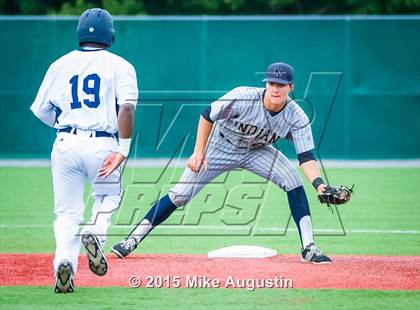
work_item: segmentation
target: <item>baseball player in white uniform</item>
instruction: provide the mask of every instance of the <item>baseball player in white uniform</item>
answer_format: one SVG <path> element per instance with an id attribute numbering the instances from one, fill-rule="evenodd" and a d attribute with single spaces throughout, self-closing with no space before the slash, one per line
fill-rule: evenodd
<path id="1" fill-rule="evenodd" d="M 105 10 L 93 8 L 84 12 L 79 19 L 77 31 L 80 49 L 72 51 L 52 63 L 45 76 L 35 100 L 30 108 L 37 118 L 49 126 L 57 129 L 57 137 L 54 143 L 51 155 L 51 164 L 54 195 L 54 230 L 56 245 L 54 264 L 56 279 L 54 291 L 58 293 L 74 292 L 73 278 L 76 272 L 81 241 L 86 249 L 91 271 L 100 276 L 104 275 L 108 268 L 106 259 L 102 249 L 113 212 L 118 209 L 122 194 L 120 165 L 128 155 L 134 122 L 134 114 L 138 96 L 137 79 L 134 67 L 121 57 L 108 51 L 115 39 L 115 32 L 112 16 Z M 92 193 L 94 201 L 90 223 L 79 232 L 84 210 L 84 191 L 86 181 L 92 184 Z"/>
<path id="2" fill-rule="evenodd" d="M 319 169 L 314 157 L 314 144 L 309 120 L 302 108 L 287 95 L 294 88 L 292 67 L 284 63 L 274 63 L 268 67 L 265 77 L 266 88 L 248 87 L 238 87 L 229 92 L 203 111 L 199 122 L 195 149 L 179 182 L 163 197 L 154 205 L 126 239 L 113 246 L 112 250 L 120 259 L 131 253 L 148 234 L 177 208 L 186 204 L 207 184 L 222 173 L 237 168 L 243 168 L 271 181 L 286 192 L 291 212 L 298 229 L 301 242 L 302 261 L 320 264 L 331 262 L 330 258 L 319 250 L 314 243 L 309 205 L 297 168 L 279 151 L 271 145 L 284 137 L 292 142 L 296 151 L 300 166 L 306 176 L 320 195 L 325 191 L 326 186 L 320 175 Z"/>

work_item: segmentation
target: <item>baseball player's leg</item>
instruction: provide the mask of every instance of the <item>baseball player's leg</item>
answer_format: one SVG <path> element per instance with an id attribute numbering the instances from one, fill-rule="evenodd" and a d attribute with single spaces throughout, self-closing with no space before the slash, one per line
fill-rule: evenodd
<path id="1" fill-rule="evenodd" d="M 83 219 L 84 203 L 83 199 L 85 179 L 78 156 L 72 150 L 72 137 L 66 134 L 59 134 L 54 145 L 53 150 L 51 155 L 53 188 L 54 190 L 54 231 L 56 243 L 56 250 L 54 262 L 54 270 L 57 272 L 59 265 L 64 261 L 68 261 L 72 266 L 72 270 L 76 273 L 77 267 L 78 257 L 80 250 L 80 237 L 78 236 L 79 225 Z"/>
<path id="2" fill-rule="evenodd" d="M 121 181 L 121 174 L 120 169 L 115 170 L 111 175 L 104 179 L 97 176 L 98 172 L 108 155 L 117 150 L 117 144 L 115 140 L 111 138 L 91 138 L 89 142 L 90 146 L 86 150 L 84 156 L 84 164 L 89 181 L 92 185 L 92 196 L 95 200 L 92 210 L 92 214 L 89 222 L 82 228 L 82 234 L 88 232 L 96 235 L 101 245 L 105 244 L 107 231 L 111 223 L 112 216 L 119 207 L 122 192 Z"/>
<path id="3" fill-rule="evenodd" d="M 103 247 L 106 241 L 107 237 L 107 232 L 111 224 L 112 216 L 119 207 L 121 199 L 121 195 L 96 195 L 92 194 L 95 202 L 92 208 L 92 213 L 91 217 L 89 221 L 83 228 L 81 234 L 90 233 L 95 235 L 100 243 L 101 247 Z"/>
<path id="4" fill-rule="evenodd" d="M 287 194 L 290 210 L 299 232 L 300 237 L 303 248 L 314 242 L 313 239 L 312 225 L 308 201 L 302 183 L 302 181 L 294 165 L 280 152 L 271 146 L 251 151 L 246 164 L 244 168 L 254 173 L 271 181 L 284 190 Z"/>
<path id="5" fill-rule="evenodd" d="M 124 257 L 131 253 L 144 238 L 158 225 L 167 219 L 177 208 L 187 204 L 193 197 L 199 193 L 201 189 L 222 173 L 226 171 L 231 170 L 239 166 L 238 154 L 229 153 L 213 147 L 208 149 L 206 157 L 208 162 L 208 170 L 206 171 L 203 166 L 197 174 L 188 168 L 185 169 L 181 178 L 177 184 L 171 189 L 169 193 L 160 199 L 149 211 L 146 215 L 136 226 L 125 240 L 113 246 L 112 250 L 118 257 Z"/>
<path id="6" fill-rule="evenodd" d="M 97 176 L 99 170 L 107 156 L 117 148 L 116 140 L 110 138 L 91 138 L 89 142 L 90 146 L 85 149 L 84 160 L 84 164 L 89 180 L 92 184 L 92 195 L 95 200 L 90 221 L 82 228 L 82 242 L 86 250 L 89 261 L 89 267 L 94 274 L 101 276 L 107 272 L 108 266 L 105 255 L 102 250 L 106 239 L 108 229 L 111 223 L 112 216 L 119 207 L 121 199 L 121 176 L 119 168 L 110 175 L 105 180 Z"/>

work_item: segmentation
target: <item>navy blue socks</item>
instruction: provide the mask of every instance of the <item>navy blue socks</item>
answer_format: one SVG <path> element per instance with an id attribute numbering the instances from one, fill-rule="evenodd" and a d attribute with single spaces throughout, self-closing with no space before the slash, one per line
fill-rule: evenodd
<path id="1" fill-rule="evenodd" d="M 288 192 L 287 193 L 288 201 L 292 216 L 297 226 L 303 249 L 309 244 L 313 242 L 313 236 L 311 219 L 310 215 L 309 204 L 303 186 L 300 186 Z"/>

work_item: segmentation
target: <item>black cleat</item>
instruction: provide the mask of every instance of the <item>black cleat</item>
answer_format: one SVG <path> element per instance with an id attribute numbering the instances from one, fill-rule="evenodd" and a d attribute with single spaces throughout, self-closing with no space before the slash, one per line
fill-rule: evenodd
<path id="1" fill-rule="evenodd" d="M 329 264 L 331 263 L 331 259 L 320 251 L 315 245 L 314 243 L 310 243 L 306 248 L 302 250 L 302 257 L 301 261 L 305 263 L 324 264 Z"/>
<path id="2" fill-rule="evenodd" d="M 111 251 L 115 254 L 120 258 L 123 258 L 130 254 L 138 245 L 138 244 L 135 238 L 131 237 L 129 237 L 119 243 L 116 244 L 111 247 Z"/>
<path id="3" fill-rule="evenodd" d="M 108 266 L 105 255 L 102 250 L 100 243 L 96 236 L 90 233 L 85 233 L 87 234 L 82 235 L 82 242 L 86 250 L 89 262 L 89 267 L 92 272 L 98 276 L 102 276 L 106 274 L 108 269 Z"/>
<path id="4" fill-rule="evenodd" d="M 66 260 L 62 262 L 61 262 L 55 274 L 56 278 L 56 284 L 55 282 L 54 292 L 57 293 L 70 293 L 74 292 L 74 281 L 73 283 L 74 274 L 72 266 L 70 262 Z"/>

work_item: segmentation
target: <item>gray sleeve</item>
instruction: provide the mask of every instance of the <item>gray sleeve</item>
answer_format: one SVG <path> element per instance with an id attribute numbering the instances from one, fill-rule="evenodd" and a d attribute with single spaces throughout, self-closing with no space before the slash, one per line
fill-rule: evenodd
<path id="1" fill-rule="evenodd" d="M 237 114 L 235 102 L 236 101 L 241 98 L 242 94 L 244 91 L 244 87 L 237 87 L 227 93 L 216 101 L 211 104 L 211 108 L 209 116 L 212 121 L 216 121 L 233 117 Z"/>
<path id="2" fill-rule="evenodd" d="M 299 118 L 292 127 L 287 137 L 294 145 L 297 154 L 303 153 L 314 149 L 314 143 L 310 123 L 308 117 L 305 115 L 300 115 Z"/>

